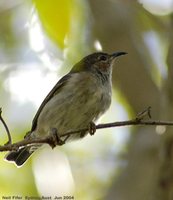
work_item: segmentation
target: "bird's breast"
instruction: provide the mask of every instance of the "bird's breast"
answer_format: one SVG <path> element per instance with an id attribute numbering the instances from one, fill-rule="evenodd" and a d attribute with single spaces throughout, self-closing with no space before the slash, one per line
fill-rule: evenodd
<path id="1" fill-rule="evenodd" d="M 111 84 L 104 85 L 95 77 L 89 74 L 85 73 L 79 74 L 73 74 L 67 84 L 62 88 L 60 92 L 55 95 L 45 106 L 39 116 L 38 121 L 38 125 L 37 127 L 39 132 L 44 134 L 48 132 L 50 128 L 57 128 L 60 134 L 62 134 L 68 131 L 87 127 L 91 121 L 95 121 L 108 109 L 111 102 Z"/>
<path id="2" fill-rule="evenodd" d="M 76 98 L 76 102 L 80 102 L 82 106 L 81 111 L 89 113 L 90 112 L 93 116 L 93 121 L 94 121 L 108 109 L 110 105 L 111 101 L 111 81 L 105 82 L 103 85 L 103 83 L 98 77 L 86 72 L 85 74 L 85 72 L 82 74 L 76 74 L 76 77 L 73 77 L 72 81 L 71 79 L 72 84 L 76 85 L 75 91 L 74 98 Z"/>

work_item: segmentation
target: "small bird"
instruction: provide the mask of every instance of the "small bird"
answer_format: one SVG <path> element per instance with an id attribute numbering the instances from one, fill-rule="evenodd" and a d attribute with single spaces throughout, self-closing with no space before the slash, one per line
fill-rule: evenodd
<path id="1" fill-rule="evenodd" d="M 33 120 L 31 130 L 25 137 L 26 140 L 37 138 L 40 138 L 56 133 L 59 138 L 65 133 L 74 130 L 89 128 L 91 134 L 93 134 L 95 125 L 94 122 L 96 122 L 101 115 L 108 109 L 111 103 L 112 89 L 112 67 L 115 59 L 119 56 L 127 54 L 126 52 L 118 52 L 111 54 L 101 52 L 97 52 L 89 55 L 85 57 L 80 61 L 74 65 L 70 72 L 60 79 L 50 92 L 46 97 L 40 106 Z M 42 145 L 40 144 L 33 144 L 30 146 L 26 146 L 21 148 L 17 151 L 13 151 L 8 153 L 5 158 L 8 161 L 12 161 L 18 166 L 23 165 L 25 161 L 29 158 L 32 153 Z M 88 131 L 83 132 L 74 134 L 64 137 L 64 140 L 60 140 L 65 142 L 71 140 L 79 139 L 87 135 Z"/>

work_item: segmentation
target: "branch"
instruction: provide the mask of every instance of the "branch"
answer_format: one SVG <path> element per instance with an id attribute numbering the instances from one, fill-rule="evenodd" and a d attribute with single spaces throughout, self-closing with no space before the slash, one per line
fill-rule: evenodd
<path id="1" fill-rule="evenodd" d="M 67 132 L 59 136 L 57 133 L 57 130 L 52 131 L 49 135 L 43 138 L 39 138 L 31 139 L 26 138 L 18 142 L 12 144 L 11 141 L 11 136 L 8 128 L 5 122 L 2 117 L 2 111 L 0 107 L 0 120 L 3 124 L 7 133 L 8 137 L 8 142 L 2 146 L 0 146 L 0 152 L 5 151 L 16 151 L 21 147 L 30 145 L 35 144 L 42 144 L 46 143 L 50 145 L 53 148 L 58 145 L 66 144 L 65 143 L 66 139 L 70 137 L 70 136 L 74 134 L 81 133 L 85 132 L 90 131 L 90 128 L 79 129 L 77 130 Z M 168 121 L 148 120 L 144 120 L 144 117 L 147 116 L 150 118 L 151 118 L 151 114 L 150 113 L 151 107 L 148 107 L 148 108 L 138 114 L 136 118 L 131 120 L 115 122 L 111 123 L 101 124 L 97 125 L 93 128 L 98 129 L 108 128 L 125 126 L 136 125 L 145 125 L 154 126 L 158 125 L 173 126 L 173 122 L 172 121 Z M 63 140 L 61 139 L 65 137 L 65 139 Z"/>
<path id="2" fill-rule="evenodd" d="M 127 126 L 134 125 L 146 125 L 153 126 L 158 125 L 173 126 L 173 122 L 171 121 L 163 121 L 145 120 L 141 120 L 137 118 L 136 119 L 124 121 L 114 122 L 112 123 L 100 124 L 96 126 L 96 129 L 110 128 L 115 127 Z M 44 138 L 36 139 L 25 140 L 25 139 L 16 143 L 11 144 L 7 144 L 3 146 L 0 146 L 0 151 L 10 151 L 19 149 L 21 147 L 37 143 L 42 143 L 40 144 L 46 143 L 52 146 L 53 139 L 51 135 L 48 136 Z M 84 131 L 88 131 L 90 129 L 86 128 L 78 130 L 70 131 L 60 136 L 61 138 L 67 136 L 74 135 L 72 134 L 80 133 Z"/>
<path id="3" fill-rule="evenodd" d="M 6 124 L 3 118 L 2 117 L 2 108 L 0 108 L 0 120 L 4 126 L 5 129 L 7 133 L 8 139 L 7 143 L 4 145 L 11 144 L 12 144 L 12 141 L 10 132 L 7 125 Z"/>
<path id="4" fill-rule="evenodd" d="M 125 121 L 113 122 L 112 123 L 100 124 L 96 126 L 96 129 L 110 128 L 115 127 L 127 126 L 134 125 L 147 125 L 154 126 L 158 125 L 173 126 L 173 122 L 171 121 L 166 121 L 150 120 L 138 120 L 137 118 L 135 119 Z M 88 131 L 87 127 L 86 129 L 82 129 L 78 130 L 70 131 L 60 136 L 62 137 L 70 135 L 77 133 L 83 132 L 84 131 Z"/>

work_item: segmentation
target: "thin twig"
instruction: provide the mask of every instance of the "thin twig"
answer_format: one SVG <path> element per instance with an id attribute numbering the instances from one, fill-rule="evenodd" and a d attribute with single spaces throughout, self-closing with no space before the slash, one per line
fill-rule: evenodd
<path id="1" fill-rule="evenodd" d="M 8 139 L 7 143 L 4 145 L 12 144 L 12 140 L 10 132 L 7 125 L 6 124 L 3 118 L 2 117 L 2 108 L 0 108 L 0 120 L 4 126 L 7 133 Z"/>
<path id="2" fill-rule="evenodd" d="M 127 126 L 134 125 L 145 125 L 154 126 L 158 125 L 173 126 L 173 122 L 171 121 L 166 121 L 148 120 L 140 120 L 138 118 L 134 119 L 125 121 L 114 122 L 112 123 L 100 124 L 96 126 L 96 129 L 110 128 L 115 127 Z M 24 146 L 30 145 L 36 143 L 44 143 L 51 144 L 52 140 L 52 137 L 50 136 L 46 136 L 48 137 L 37 139 L 33 139 L 27 140 L 25 139 L 16 143 L 4 145 L 5 146 L 0 146 L 0 151 L 9 151 L 16 150 L 21 147 Z M 88 128 L 84 129 L 82 129 L 78 130 L 70 131 L 60 136 L 61 137 L 65 137 L 65 136 L 74 134 L 79 133 L 84 131 L 88 131 Z"/>
<path id="3" fill-rule="evenodd" d="M 173 126 L 173 122 L 171 121 L 164 121 L 154 120 L 156 121 L 150 120 L 138 120 L 138 118 L 136 118 L 136 119 L 124 121 L 115 122 L 103 124 L 100 124 L 96 126 L 96 129 L 110 128 L 115 127 L 127 126 L 134 125 L 149 125 L 151 126 L 158 125 Z M 66 136 L 70 134 L 71 135 L 77 133 L 83 132 L 84 131 L 88 131 L 87 127 L 86 129 L 82 129 L 78 130 L 70 131 L 61 135 L 61 137 L 62 137 Z"/>
<path id="4" fill-rule="evenodd" d="M 145 116 L 149 117 L 151 120 L 151 106 L 150 106 L 143 111 L 137 114 L 136 119 L 138 120 L 140 120 L 144 119 Z"/>

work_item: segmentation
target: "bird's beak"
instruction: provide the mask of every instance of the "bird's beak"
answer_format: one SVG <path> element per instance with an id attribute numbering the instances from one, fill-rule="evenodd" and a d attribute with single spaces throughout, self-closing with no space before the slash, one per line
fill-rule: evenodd
<path id="1" fill-rule="evenodd" d="M 111 59 L 112 60 L 114 60 L 116 57 L 128 54 L 125 52 L 116 52 L 110 55 Z"/>

